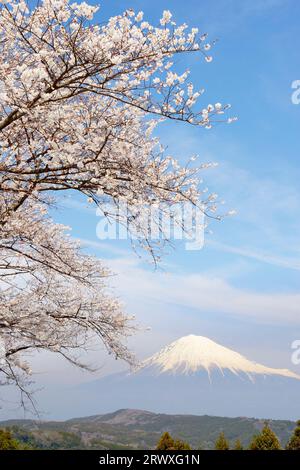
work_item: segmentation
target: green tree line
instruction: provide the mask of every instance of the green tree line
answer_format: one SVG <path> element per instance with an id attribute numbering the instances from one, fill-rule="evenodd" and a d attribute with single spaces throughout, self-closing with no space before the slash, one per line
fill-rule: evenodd
<path id="1" fill-rule="evenodd" d="M 215 442 L 214 449 L 217 450 L 272 450 L 282 450 L 280 442 L 277 436 L 272 430 L 267 422 L 266 422 L 260 432 L 252 437 L 250 444 L 247 448 L 244 448 L 240 440 L 238 438 L 232 447 L 231 447 L 229 442 L 224 433 L 222 431 Z M 157 444 L 156 450 L 191 450 L 191 446 L 187 443 L 178 439 L 174 439 L 168 432 L 164 432 Z M 300 420 L 296 422 L 296 427 L 285 448 L 285 450 L 300 450 Z"/>
<path id="2" fill-rule="evenodd" d="M 238 438 L 232 446 L 222 431 L 215 442 L 214 446 L 215 450 L 282 450 L 280 442 L 278 438 L 267 422 L 266 422 L 260 432 L 252 437 L 249 447 L 244 447 Z M 0 450 L 33 450 L 42 448 L 31 433 L 16 427 L 9 429 L 0 429 Z M 158 442 L 156 448 L 158 450 L 192 450 L 191 446 L 186 442 L 172 437 L 169 432 L 164 432 Z M 296 422 L 296 427 L 287 444 L 284 450 L 300 450 L 300 420 Z M 70 433 L 62 433 L 65 441 L 65 448 L 75 448 L 78 443 L 72 442 L 81 438 Z M 51 446 L 53 449 L 62 447 L 58 442 Z"/>

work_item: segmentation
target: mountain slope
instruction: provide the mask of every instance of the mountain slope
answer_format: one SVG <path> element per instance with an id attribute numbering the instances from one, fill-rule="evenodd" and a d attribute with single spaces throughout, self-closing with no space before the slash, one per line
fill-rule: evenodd
<path id="1" fill-rule="evenodd" d="M 190 335 L 181 338 L 175 341 L 142 363 L 141 368 L 153 367 L 160 373 L 185 374 L 193 374 L 203 369 L 209 372 L 216 369 L 222 372 L 226 369 L 235 374 L 244 373 L 250 377 L 254 374 L 267 375 L 277 375 L 291 378 L 300 379 L 299 375 L 287 369 L 277 369 L 268 367 L 249 360 L 240 354 L 230 349 L 220 345 L 206 337 L 200 336 Z"/>
<path id="2" fill-rule="evenodd" d="M 190 335 L 179 339 L 142 363 L 134 373 L 123 373 L 111 375 L 83 385 L 78 390 L 78 404 L 80 394 L 87 398 L 84 404 L 80 403 L 78 408 L 82 414 L 91 414 L 95 412 L 99 401 L 103 411 L 120 407 L 146 409 L 156 412 L 220 415 L 233 417 L 241 416 L 290 419 L 297 420 L 300 415 L 300 376 L 286 369 L 275 369 L 249 360 L 240 354 L 201 336 Z M 75 400 L 74 389 L 71 396 Z"/>
<path id="3" fill-rule="evenodd" d="M 46 388 L 36 395 L 40 408 L 54 417 L 66 419 L 75 415 L 85 416 L 106 413 L 110 410 L 122 408 L 133 409 L 145 409 L 157 413 L 205 415 L 234 417 L 243 416 L 262 418 L 298 420 L 300 416 L 300 382 L 298 375 L 285 369 L 276 369 L 252 362 L 240 354 L 203 337 L 187 336 L 176 341 L 145 361 L 140 368 L 133 373 L 125 372 L 108 375 L 94 381 L 62 388 L 55 390 Z M 49 403 L 53 403 L 53 409 L 49 408 Z"/>
<path id="4" fill-rule="evenodd" d="M 219 433 L 223 430 L 232 444 L 238 437 L 242 442 L 244 446 L 248 445 L 252 436 L 262 428 L 264 420 L 243 417 L 235 418 L 227 418 L 207 416 L 158 414 L 146 411 L 129 409 L 123 409 L 112 413 L 81 418 L 77 418 L 61 422 L 49 421 L 15 420 L 0 422 L 0 427 L 17 425 L 35 438 L 37 443 L 46 448 L 63 448 L 64 446 L 69 448 L 120 449 L 130 448 L 153 449 L 162 433 L 168 431 L 175 437 L 188 441 L 195 448 L 212 448 Z M 285 445 L 296 423 L 289 421 L 272 420 L 270 425 L 281 441 L 282 445 Z"/>

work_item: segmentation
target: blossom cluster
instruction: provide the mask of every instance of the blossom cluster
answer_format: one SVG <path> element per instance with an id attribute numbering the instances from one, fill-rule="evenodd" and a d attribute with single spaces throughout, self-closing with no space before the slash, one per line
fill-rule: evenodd
<path id="1" fill-rule="evenodd" d="M 132 329 L 130 321 L 113 297 L 107 296 L 102 279 L 108 276 L 100 261 L 84 256 L 66 235 L 64 229 L 47 217 L 47 192 L 75 190 L 83 194 L 101 210 L 108 200 L 117 207 L 121 202 L 131 206 L 160 203 L 170 206 L 188 201 L 212 217 L 216 211 L 216 197 L 201 186 L 199 174 L 207 165 L 195 165 L 192 160 L 182 168 L 172 156 L 167 156 L 154 134 L 156 126 L 165 118 L 209 129 L 216 122 L 229 120 L 225 117 L 228 106 L 220 103 L 200 105 L 205 90 L 194 90 L 188 69 L 179 73 L 173 65 L 174 57 L 180 54 L 194 53 L 209 63 L 212 59 L 210 52 L 214 42 L 208 42 L 207 35 L 185 25 L 177 25 L 169 11 L 164 11 L 157 27 L 145 21 L 143 13 L 129 10 L 104 22 L 96 23 L 97 6 L 60 0 L 43 0 L 31 8 L 25 0 L 8 0 L 0 2 L 0 286 L 1 305 L 0 330 L 6 345 L 6 366 L 1 369 L 8 381 L 18 381 L 17 369 L 29 370 L 19 356 L 27 350 L 44 349 L 58 352 L 75 363 L 80 364 L 70 352 L 86 347 L 91 333 L 98 335 L 116 356 L 131 360 L 130 354 L 121 341 Z M 127 222 L 133 225 L 141 246 L 148 248 L 156 258 L 156 252 L 140 227 L 138 217 L 128 217 Z"/>

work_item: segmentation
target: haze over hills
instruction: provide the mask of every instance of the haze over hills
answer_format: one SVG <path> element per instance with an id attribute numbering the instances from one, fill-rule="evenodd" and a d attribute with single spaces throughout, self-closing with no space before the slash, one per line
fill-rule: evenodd
<path id="1" fill-rule="evenodd" d="M 99 379 L 76 386 L 72 385 L 44 391 L 48 394 L 48 401 L 55 402 L 55 413 L 38 398 L 43 395 L 43 391 L 36 394 L 37 402 L 42 415 L 57 419 L 67 419 L 76 416 L 85 416 L 102 414 L 118 409 L 141 409 L 156 413 L 221 416 L 233 417 L 246 416 L 250 418 L 296 420 L 300 418 L 300 376 L 290 370 L 269 367 L 250 360 L 239 353 L 201 336 L 189 335 L 176 340 L 140 364 L 138 370 L 107 375 Z M 17 416 L 6 414 L 5 418 Z"/>
<path id="2" fill-rule="evenodd" d="M 77 415 L 85 416 L 120 408 L 145 409 L 155 412 L 177 414 L 189 414 L 236 417 L 242 416 L 277 419 L 300 419 L 300 376 L 287 369 L 276 369 L 251 361 L 237 352 L 220 345 L 207 338 L 191 335 L 179 339 L 144 361 L 136 371 L 119 373 L 105 376 L 100 379 L 73 388 L 68 400 L 61 396 L 61 401 L 63 410 L 61 416 L 67 417 Z"/>
<path id="3" fill-rule="evenodd" d="M 113 374 L 81 386 L 80 391 L 87 399 L 89 406 L 83 409 L 92 415 L 100 401 L 103 412 L 120 407 L 146 409 L 156 412 L 200 414 L 207 414 L 215 416 L 243 416 L 280 419 L 297 419 L 300 415 L 300 376 L 286 369 L 277 369 L 253 362 L 236 352 L 201 336 L 190 335 L 179 339 L 144 361 L 135 373 L 125 373 Z"/>
<path id="4" fill-rule="evenodd" d="M 264 420 L 241 417 L 237 418 L 229 418 L 206 416 L 157 414 L 142 410 L 124 409 L 111 413 L 81 418 L 77 418 L 61 422 L 53 421 L 15 420 L 0 422 L 0 427 L 9 426 L 7 427 L 18 426 L 17 436 L 30 441 L 39 448 L 48 448 L 123 449 L 154 449 L 163 431 L 169 431 L 171 435 L 189 442 L 193 448 L 212 449 L 215 441 L 221 431 L 223 430 L 232 445 L 238 437 L 244 446 L 248 446 L 253 435 L 259 432 L 264 424 Z M 292 422 L 275 420 L 268 423 L 280 439 L 283 447 L 286 443 L 296 424 Z"/>

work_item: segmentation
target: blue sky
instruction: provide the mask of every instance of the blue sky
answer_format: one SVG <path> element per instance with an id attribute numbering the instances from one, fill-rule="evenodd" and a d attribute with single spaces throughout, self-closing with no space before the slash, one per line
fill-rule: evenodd
<path id="1" fill-rule="evenodd" d="M 226 209 L 237 209 L 237 215 L 211 225 L 212 234 L 207 234 L 204 250 L 187 252 L 182 243 L 176 243 L 176 249 L 164 258 L 162 267 L 166 273 L 153 273 L 152 292 L 132 292 L 122 278 L 129 264 L 132 276 L 142 280 L 142 272 L 148 282 L 149 266 L 140 263 L 124 242 L 116 241 L 101 243 L 96 236 L 97 218 L 93 209 L 73 195 L 60 204 L 67 206 L 54 214 L 55 219 L 71 225 L 73 236 L 87 241 L 85 250 L 108 260 L 119 277 L 115 282 L 120 296 L 143 324 L 155 328 L 148 335 L 150 344 L 155 347 L 179 335 L 181 331 L 206 334 L 252 355 L 254 359 L 269 360 L 273 366 L 280 365 L 292 366 L 289 362 L 291 341 L 300 335 L 300 314 L 297 320 L 300 280 L 300 223 L 298 219 L 300 198 L 299 179 L 299 135 L 300 107 L 291 103 L 291 83 L 300 77 L 298 20 L 300 11 L 300 4 L 296 1 L 264 0 L 248 1 L 225 0 L 205 1 L 103 1 L 97 17 L 104 19 L 129 7 L 144 11 L 146 19 L 157 22 L 163 9 L 170 9 L 177 23 L 185 22 L 209 34 L 210 39 L 219 39 L 213 50 L 214 61 L 207 65 L 197 55 L 182 57 L 176 65 L 179 71 L 189 67 L 196 88 L 204 88 L 203 105 L 212 102 L 232 103 L 231 114 L 238 116 L 238 121 L 231 125 L 221 124 L 208 131 L 177 123 L 164 123 L 157 132 L 162 142 L 182 162 L 196 152 L 201 161 L 218 161 L 218 168 L 206 170 L 203 177 L 209 189 L 218 193 L 226 202 Z M 180 285 L 182 276 L 199 276 L 199 283 L 210 280 L 207 291 L 220 297 L 220 302 L 225 307 L 211 305 L 199 297 L 192 305 L 180 299 L 168 302 L 154 292 L 162 277 L 171 279 L 166 283 L 166 291 L 172 288 L 172 275 Z M 148 305 L 155 301 L 155 311 L 160 312 L 158 321 Z M 230 295 L 234 296 L 237 305 L 230 310 Z M 138 345 L 139 353 L 143 355 L 142 348 Z M 173 326 L 165 328 L 171 321 Z"/>
<path id="2" fill-rule="evenodd" d="M 53 212 L 54 219 L 72 226 L 72 236 L 83 240 L 85 251 L 104 259 L 117 275 L 113 280 L 116 292 L 124 302 L 126 310 L 134 313 L 142 327 L 151 326 L 151 331 L 141 331 L 129 342 L 141 359 L 179 336 L 192 333 L 207 336 L 246 355 L 250 358 L 274 367 L 285 367 L 299 372 L 299 367 L 291 363 L 291 342 L 300 338 L 300 190 L 299 139 L 300 105 L 291 104 L 292 82 L 300 78 L 300 46 L 299 27 L 300 3 L 296 0 L 162 0 L 158 1 L 104 0 L 97 17 L 103 20 L 128 8 L 144 11 L 146 20 L 158 21 L 164 9 L 170 9 L 177 23 L 186 23 L 208 33 L 211 40 L 218 38 L 213 54 L 214 62 L 207 64 L 197 56 L 182 57 L 177 63 L 178 71 L 189 67 L 195 88 L 206 88 L 202 105 L 216 102 L 231 103 L 233 113 L 239 120 L 231 125 L 221 124 L 208 131 L 176 123 L 164 123 L 158 132 L 162 142 L 182 162 L 196 152 L 202 161 L 219 162 L 218 168 L 207 170 L 203 175 L 208 187 L 226 200 L 226 208 L 237 210 L 237 215 L 210 226 L 213 233 L 207 234 L 204 249 L 200 251 L 186 251 L 182 243 L 176 243 L 176 249 L 164 258 L 162 271 L 156 272 L 140 261 L 123 241 L 99 241 L 96 236 L 97 217 L 94 210 L 82 198 L 72 195 L 60 200 L 58 209 Z M 33 360 L 37 371 L 45 370 L 45 360 L 49 371 L 38 376 L 41 383 L 66 384 L 95 378 L 75 371 L 54 357 L 40 355 Z M 102 365 L 99 375 L 113 371 L 123 366 L 114 364 L 98 349 L 92 355 L 92 360 Z M 46 406 L 52 407 L 50 398 Z"/>

